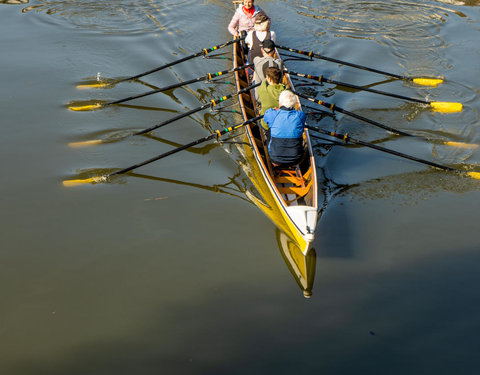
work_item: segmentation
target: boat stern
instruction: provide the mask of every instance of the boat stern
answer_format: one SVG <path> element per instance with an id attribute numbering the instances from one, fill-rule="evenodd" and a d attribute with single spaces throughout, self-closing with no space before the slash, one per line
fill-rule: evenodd
<path id="1" fill-rule="evenodd" d="M 286 208 L 288 214 L 297 228 L 304 241 L 306 242 L 306 245 L 302 251 L 305 255 L 307 253 L 309 248 L 315 237 L 315 230 L 317 222 L 318 214 L 317 209 L 310 206 L 297 205 L 295 206 L 290 206 Z"/>

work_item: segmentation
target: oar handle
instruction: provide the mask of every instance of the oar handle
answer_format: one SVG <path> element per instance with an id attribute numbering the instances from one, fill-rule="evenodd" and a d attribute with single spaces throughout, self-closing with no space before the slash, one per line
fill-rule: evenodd
<path id="1" fill-rule="evenodd" d="M 241 36 L 229 41 L 219 45 L 209 48 L 203 49 L 202 51 L 205 57 L 208 53 L 215 51 L 215 50 L 223 48 L 234 43 L 237 43 L 245 39 L 246 38 L 246 34 L 245 36 Z"/>
<path id="2" fill-rule="evenodd" d="M 461 172 L 460 170 L 443 165 L 423 159 L 418 158 L 413 156 L 389 149 L 373 144 L 352 138 L 346 134 L 341 134 L 333 132 L 330 132 L 320 128 L 306 125 L 307 128 L 338 139 L 342 140 L 345 144 L 349 143 L 353 143 L 361 145 L 374 149 L 387 153 L 424 164 L 444 170 L 451 171 Z"/>
<path id="3" fill-rule="evenodd" d="M 186 149 L 207 141 L 214 138 L 218 138 L 227 133 L 238 129 L 246 125 L 259 120 L 264 117 L 261 115 L 241 123 L 228 128 L 224 128 L 223 130 L 218 130 L 214 133 L 191 142 L 175 149 L 169 151 L 147 160 L 142 162 L 120 170 L 109 174 L 104 177 L 109 177 L 120 174 L 123 174 L 140 167 L 158 160 L 179 152 Z"/>
<path id="4" fill-rule="evenodd" d="M 388 126 L 373 120 L 364 117 L 348 111 L 340 107 L 339 107 L 332 103 L 329 103 L 319 100 L 318 101 L 310 97 L 300 93 L 293 91 L 297 96 L 321 105 L 330 109 L 332 112 L 337 111 L 345 114 L 355 118 L 373 125 L 379 127 L 396 134 L 406 136 L 413 136 L 412 134 L 408 133 L 402 131 Z"/>
<path id="5" fill-rule="evenodd" d="M 243 70 L 247 68 L 251 67 L 255 64 L 251 63 L 253 64 L 247 64 L 239 67 L 228 69 L 226 70 L 213 73 L 207 73 L 205 77 L 206 80 L 211 80 L 215 78 L 223 75 L 229 73 L 235 72 L 239 70 Z"/>
<path id="6" fill-rule="evenodd" d="M 430 104 L 431 102 L 420 99 L 413 98 L 400 95 L 383 91 L 355 85 L 334 80 L 321 76 L 317 76 L 306 74 L 299 73 L 291 71 L 287 71 L 288 74 L 300 77 L 314 80 L 320 82 L 320 83 L 325 82 L 333 84 L 350 88 L 369 92 L 404 100 L 411 101 L 423 104 Z"/>

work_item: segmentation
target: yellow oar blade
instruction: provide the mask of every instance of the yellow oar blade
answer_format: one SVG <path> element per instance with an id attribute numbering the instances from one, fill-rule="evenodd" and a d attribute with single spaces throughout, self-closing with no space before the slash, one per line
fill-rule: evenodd
<path id="1" fill-rule="evenodd" d="M 100 88 L 104 88 L 110 86 L 110 84 L 108 83 L 104 83 L 98 82 L 100 83 L 84 84 L 80 84 L 75 87 L 78 89 L 83 89 Z"/>
<path id="2" fill-rule="evenodd" d="M 480 180 L 480 172 L 467 172 L 467 176 L 468 175 L 473 178 L 476 179 Z"/>
<path id="3" fill-rule="evenodd" d="M 69 106 L 68 109 L 74 111 L 88 111 L 100 108 L 103 106 L 100 104 L 94 104 L 92 105 L 74 106 Z"/>
<path id="4" fill-rule="evenodd" d="M 84 89 L 105 88 L 111 88 L 115 86 L 119 79 L 108 78 L 100 77 L 102 78 L 95 77 L 97 78 L 87 79 L 83 81 L 76 86 L 77 89 Z"/>
<path id="5" fill-rule="evenodd" d="M 82 179 L 66 180 L 62 182 L 63 186 L 68 187 L 76 186 L 78 185 L 90 183 L 99 183 L 107 180 L 105 176 L 100 176 L 102 177 L 94 177 L 86 179 Z"/>
<path id="6" fill-rule="evenodd" d="M 440 84 L 443 83 L 443 79 L 439 79 L 421 78 L 414 78 L 413 81 L 414 83 L 425 86 L 430 86 L 435 87 Z"/>
<path id="7" fill-rule="evenodd" d="M 479 147 L 479 145 L 477 144 L 471 144 L 462 142 L 446 141 L 445 140 L 444 145 L 445 145 L 462 148 L 469 148 L 474 149 Z"/>
<path id="8" fill-rule="evenodd" d="M 76 148 L 93 146 L 94 145 L 103 143 L 103 141 L 99 139 L 95 140 L 93 140 L 78 142 L 72 142 L 68 143 L 69 147 Z"/>
<path id="9" fill-rule="evenodd" d="M 461 103 L 447 102 L 431 102 L 430 104 L 435 111 L 445 113 L 449 113 L 458 112 L 462 111 L 463 106 Z"/>

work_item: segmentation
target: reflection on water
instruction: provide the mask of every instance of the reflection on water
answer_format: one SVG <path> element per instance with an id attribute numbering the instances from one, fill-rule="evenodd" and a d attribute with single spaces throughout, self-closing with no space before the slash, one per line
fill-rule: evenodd
<path id="1" fill-rule="evenodd" d="M 314 249 L 310 249 L 306 257 L 302 252 L 295 242 L 285 234 L 282 230 L 276 227 L 276 237 L 280 252 L 287 266 L 299 287 L 302 291 L 305 298 L 311 298 L 316 268 L 316 253 Z M 257 206 L 259 202 L 257 197 L 252 201 L 252 191 L 256 189 L 251 182 L 244 174 L 240 165 L 237 165 L 237 171 L 233 176 L 229 177 L 227 183 L 221 184 L 207 185 L 184 181 L 159 177 L 136 173 L 128 173 L 130 177 L 141 178 L 165 183 L 181 185 L 222 194 L 241 199 Z M 93 174 L 112 172 L 105 170 L 96 170 Z M 123 183 L 124 179 L 120 178 L 118 182 Z M 84 173 L 92 174 L 91 170 Z M 197 152 L 189 149 L 188 152 Z M 161 199 L 165 199 L 169 197 L 161 197 Z"/>
<path id="2" fill-rule="evenodd" d="M 224 29 L 231 16 L 231 1 L 217 0 L 88 1 L 0 0 L 0 11 L 13 17 L 2 17 L 2 39 L 9 52 L 0 62 L 5 73 L 2 118 L 4 165 L 2 240 L 0 269 L 2 310 L 2 352 L 0 373 L 13 375 L 103 373 L 159 373 L 188 374 L 233 372 L 261 374 L 314 373 L 344 375 L 359 372 L 406 374 L 434 366 L 438 374 L 474 372 L 478 362 L 471 328 L 478 325 L 478 236 L 476 230 L 480 181 L 430 169 L 391 176 L 390 160 L 355 149 L 316 150 L 319 165 L 330 179 L 351 183 L 343 187 L 326 180 L 327 203 L 317 229 L 316 256 L 303 257 L 288 237 L 262 217 L 256 205 L 261 196 L 244 171 L 239 171 L 216 144 L 188 150 L 208 157 L 182 154 L 181 166 L 172 163 L 115 178 L 108 184 L 65 189 L 57 182 L 80 167 L 85 178 L 104 174 L 181 145 L 158 136 L 181 142 L 207 133 L 203 126 L 219 127 L 220 116 L 202 115 L 144 137 L 123 142 L 141 124 L 151 125 L 175 114 L 232 91 L 229 86 L 192 86 L 193 94 L 184 90 L 139 103 L 159 108 L 131 106 L 77 115 L 60 106 L 71 99 L 115 99 L 146 90 L 137 82 L 115 86 L 115 90 L 77 91 L 73 82 L 101 71 L 112 77 L 149 69 L 230 37 Z M 418 107 L 325 86 L 319 95 L 330 95 L 339 106 L 394 127 L 428 137 L 478 143 L 479 77 L 471 67 L 478 59 L 478 1 L 399 1 L 257 0 L 272 17 L 278 38 L 289 45 L 397 73 L 427 72 L 447 77 L 446 83 L 434 89 L 422 89 L 397 81 L 375 82 L 382 91 L 467 103 L 462 114 L 438 115 Z M 349 125 L 354 138 L 385 142 L 413 155 L 430 157 L 430 146 L 411 139 L 388 137 L 383 131 L 337 116 L 314 121 L 337 125 L 340 133 Z M 362 85 L 386 78 L 336 64 L 288 61 L 290 69 Z M 222 61 L 193 61 L 150 79 L 157 86 L 203 74 Z M 438 161 L 478 163 L 479 153 L 437 147 Z M 114 143 L 81 150 L 70 150 L 66 142 L 95 138 Z M 412 167 L 398 163 L 393 170 L 403 172 Z M 144 198 L 159 200 L 159 204 L 145 203 Z M 254 229 L 238 228 L 245 223 Z"/>
<path id="3" fill-rule="evenodd" d="M 184 181 L 159 177 L 136 173 L 129 173 L 129 176 L 167 183 L 188 186 L 198 189 L 209 191 L 216 193 L 220 193 L 235 197 L 251 203 L 253 203 L 244 196 L 245 188 L 237 181 L 240 176 L 240 170 L 238 173 L 231 177 L 230 177 L 228 182 L 221 184 L 207 185 Z"/>
<path id="4" fill-rule="evenodd" d="M 309 298 L 312 296 L 312 292 L 316 268 L 316 252 L 312 247 L 306 256 L 302 252 L 298 246 L 283 232 L 277 228 L 276 231 L 277 242 L 283 258 L 288 268 L 295 279 L 295 280 L 302 291 L 305 298 Z"/>

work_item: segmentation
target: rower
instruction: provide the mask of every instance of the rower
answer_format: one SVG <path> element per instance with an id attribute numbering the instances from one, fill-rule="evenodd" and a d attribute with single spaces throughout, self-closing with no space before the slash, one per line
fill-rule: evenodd
<path id="1" fill-rule="evenodd" d="M 275 32 L 270 30 L 270 19 L 264 14 L 258 14 L 255 18 L 254 30 L 248 32 L 245 41 L 249 49 L 248 56 L 248 63 L 253 63 L 254 58 L 258 56 L 262 57 L 262 52 L 261 50 L 263 41 L 269 39 L 275 42 L 276 40 L 276 36 Z"/>
<path id="2" fill-rule="evenodd" d="M 257 15 L 261 14 L 265 15 L 264 11 L 258 6 L 254 5 L 254 0 L 243 0 L 236 10 L 228 26 L 228 30 L 234 37 L 238 37 L 242 31 L 248 32 L 254 29 L 255 20 Z"/>
<path id="3" fill-rule="evenodd" d="M 261 51 L 263 56 L 258 56 L 253 59 L 254 67 L 254 75 L 253 77 L 254 83 L 262 82 L 266 77 L 266 69 L 269 67 L 275 67 L 283 71 L 283 63 L 281 59 L 275 57 L 275 43 L 270 39 L 265 39 L 262 43 Z"/>
<path id="4" fill-rule="evenodd" d="M 277 109 L 279 106 L 279 97 L 282 92 L 286 90 L 286 86 L 281 83 L 282 71 L 276 67 L 267 67 L 266 70 L 266 79 L 262 81 L 261 85 L 255 90 L 255 94 L 259 101 L 261 105 L 260 115 L 263 115 L 268 109 L 276 107 Z M 268 126 L 262 118 L 261 123 L 262 127 L 266 130 L 268 130 Z"/>
<path id="5" fill-rule="evenodd" d="M 279 101 L 280 109 L 271 108 L 266 111 L 263 119 L 268 125 L 270 129 L 270 140 L 268 144 L 268 149 L 271 162 L 276 167 L 288 167 L 296 165 L 302 160 L 304 153 L 303 136 L 306 119 L 306 115 L 301 111 L 295 110 L 296 96 L 289 90 L 283 90 L 279 97 Z"/>

